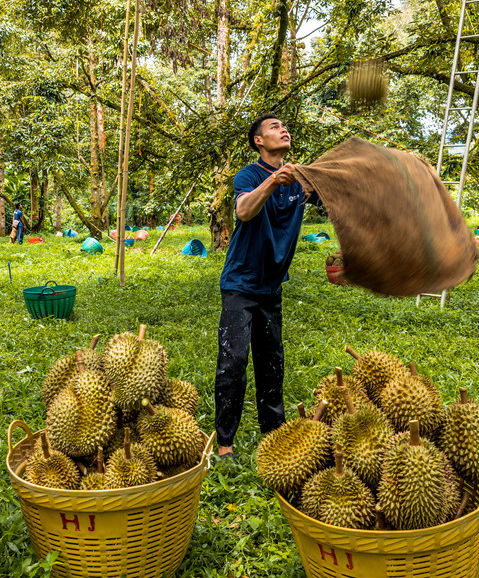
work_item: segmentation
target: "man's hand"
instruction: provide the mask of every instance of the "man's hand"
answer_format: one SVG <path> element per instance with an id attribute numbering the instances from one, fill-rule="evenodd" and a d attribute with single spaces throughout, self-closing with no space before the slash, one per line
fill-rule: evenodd
<path id="1" fill-rule="evenodd" d="M 292 164 L 286 163 L 285 165 L 273 173 L 274 177 L 274 181 L 279 185 L 289 186 L 295 183 L 297 179 L 295 177 L 293 172 L 294 168 Z"/>

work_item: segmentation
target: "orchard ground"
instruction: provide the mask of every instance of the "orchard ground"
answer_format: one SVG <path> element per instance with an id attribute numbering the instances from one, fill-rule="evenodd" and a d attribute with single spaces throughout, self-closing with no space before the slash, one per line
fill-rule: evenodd
<path id="1" fill-rule="evenodd" d="M 94 334 L 101 333 L 100 350 L 110 336 L 126 330 L 136 332 L 140 323 L 148 324 L 147 336 L 161 342 L 169 353 L 169 376 L 189 380 L 198 388 L 201 398 L 197 419 L 202 430 L 210 434 L 214 427 L 214 378 L 217 348 L 217 328 L 221 306 L 218 282 L 226 254 L 211 254 L 206 258 L 182 256 L 181 248 L 195 236 L 209 246 L 208 227 L 197 226 L 169 232 L 154 257 L 148 254 L 161 232 L 153 231 L 148 241 L 127 250 L 125 287 L 121 288 L 113 272 L 115 246 L 110 240 L 101 241 L 106 251 L 101 255 L 90 255 L 80 251 L 80 244 L 86 235 L 73 239 L 45 235 L 45 244 L 8 245 L 8 238 L 0 240 L 0 307 L 2 323 L 0 335 L 0 415 L 2 435 L 0 441 L 2 465 L 7 454 L 6 431 L 11 420 L 22 419 L 35 431 L 43 427 L 46 414 L 39 394 L 43 377 L 55 360 L 87 345 Z M 338 365 L 349 373 L 353 362 L 343 349 L 347 343 L 359 352 L 375 347 L 417 364 L 418 370 L 434 378 L 447 404 L 458 396 L 458 386 L 466 386 L 474 397 L 479 397 L 478 367 L 479 363 L 478 276 L 451 292 L 450 301 L 442 312 L 436 299 L 424 299 L 417 309 L 414 298 L 387 298 L 356 288 L 328 284 L 323 261 L 338 246 L 331 224 L 305 224 L 300 235 L 324 231 L 331 235 L 332 240 L 320 245 L 300 239 L 288 281 L 283 288 L 285 367 L 285 402 L 288 419 L 297 416 L 296 403 L 312 404 L 312 389 Z M 264 487 L 256 475 L 255 449 L 261 437 L 256 419 L 253 371 L 248 367 L 248 386 L 242 423 L 236 441 L 237 469 L 221 463 L 213 467 L 204 482 L 197 522 L 188 552 L 176 576 L 182 578 L 238 578 L 243 577 L 300 578 L 305 576 L 292 535 L 271 491 Z M 12 578 L 48 576 L 52 561 L 36 562 L 17 501 L 3 465 L 0 478 L 0 576 Z M 21 289 L 51 281 L 78 286 L 76 302 L 71 320 L 32 320 L 26 310 Z M 8 274 L 7 262 L 11 262 L 12 284 Z"/>

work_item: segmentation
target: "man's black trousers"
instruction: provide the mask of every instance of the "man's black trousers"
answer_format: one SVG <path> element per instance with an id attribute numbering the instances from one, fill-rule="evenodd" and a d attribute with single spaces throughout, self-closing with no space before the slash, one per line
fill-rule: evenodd
<path id="1" fill-rule="evenodd" d="M 222 291 L 222 310 L 219 328 L 219 347 L 215 387 L 216 423 L 217 440 L 219 445 L 231 446 L 240 423 L 246 387 L 246 370 L 250 344 L 252 352 L 256 387 L 256 401 L 261 432 L 266 433 L 278 427 L 285 421 L 283 395 L 284 357 L 282 339 L 282 315 L 281 294 L 265 295 L 255 295 L 229 291 Z"/>

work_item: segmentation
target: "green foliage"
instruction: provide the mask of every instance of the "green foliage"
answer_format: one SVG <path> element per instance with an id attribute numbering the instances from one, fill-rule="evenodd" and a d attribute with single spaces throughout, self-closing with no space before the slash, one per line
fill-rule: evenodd
<path id="1" fill-rule="evenodd" d="M 127 330 L 136 331 L 140 322 L 148 324 L 148 335 L 164 344 L 170 359 L 168 375 L 193 382 L 200 392 L 200 406 L 196 416 L 203 431 L 210 433 L 214 427 L 214 378 L 217 350 L 217 328 L 221 305 L 218 285 L 225 255 L 212 253 L 206 258 L 181 256 L 181 248 L 194 236 L 209 244 L 209 231 L 204 227 L 185 227 L 168 233 L 158 252 L 151 259 L 148 252 L 161 233 L 152 230 L 150 240 L 133 248 L 144 247 L 142 254 L 127 249 L 125 288 L 121 288 L 113 274 L 114 244 L 104 240 L 104 255 L 89 255 L 80 252 L 81 239 L 73 240 L 46 235 L 45 245 L 10 246 L 5 238 L 0 241 L 0 309 L 3 313 L 0 346 L 0 458 L 5 464 L 7 424 L 21 418 L 35 431 L 43 427 L 46 412 L 40 400 L 41 381 L 54 360 L 85 346 L 94 333 L 102 333 L 100 348 L 113 333 Z M 320 245 L 300 239 L 288 282 L 284 284 L 284 338 L 286 371 L 284 387 L 287 418 L 295 417 L 297 402 L 313 405 L 312 389 L 339 364 L 348 373 L 353 361 L 344 351 L 344 344 L 350 344 L 359 352 L 375 347 L 396 355 L 406 362 L 415 360 L 419 371 L 435 379 L 446 404 L 458 396 L 458 386 L 466 386 L 472 395 L 479 397 L 477 380 L 479 336 L 477 329 L 476 299 L 479 283 L 477 278 L 451 292 L 450 302 L 441 313 L 437 300 L 425 298 L 417 309 L 414 300 L 382 297 L 354 287 L 341 287 L 327 283 L 324 267 L 325 257 L 338 246 L 330 223 L 304 225 L 300 235 L 324 231 L 331 235 L 332 241 Z M 243 418 L 234 448 L 240 465 L 236 467 L 222 461 L 215 465 L 204 481 L 198 519 L 186 557 L 176 576 L 180 578 L 304 577 L 301 562 L 289 528 L 271 491 L 262 485 L 256 475 L 254 453 L 261 436 L 256 418 L 253 371 L 250 363 Z M 0 474 L 0 577 L 17 578 L 47 576 L 54 558 L 36 564 L 19 507 L 4 467 Z M 32 320 L 25 309 L 21 289 L 42 284 L 53 277 L 59 283 L 76 284 L 78 293 L 72 320 Z M 11 261 L 13 283 L 9 282 L 6 262 Z M 15 442 L 21 438 L 20 430 L 15 433 Z"/>

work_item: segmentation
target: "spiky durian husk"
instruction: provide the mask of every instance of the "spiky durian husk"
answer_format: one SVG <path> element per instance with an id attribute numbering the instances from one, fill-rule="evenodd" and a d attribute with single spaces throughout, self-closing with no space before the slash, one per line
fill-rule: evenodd
<path id="1" fill-rule="evenodd" d="M 423 381 L 411 375 L 391 380 L 384 388 L 379 397 L 380 406 L 395 428 L 396 432 L 407 431 L 410 420 L 418 420 L 421 435 L 431 436 L 443 424 L 445 416 L 443 405 L 438 391 L 426 386 Z"/>
<path id="2" fill-rule="evenodd" d="M 69 457 L 58 451 L 50 449 L 50 458 L 45 458 L 41 449 L 41 445 L 37 443 L 34 451 L 27 463 L 25 471 L 25 479 L 34 484 L 47 487 L 69 489 L 78 489 L 80 481 L 80 475 L 77 467 Z"/>
<path id="3" fill-rule="evenodd" d="M 446 411 L 446 417 L 443 430 L 440 436 L 439 445 L 453 464 L 457 471 L 466 481 L 475 486 L 479 480 L 479 404 L 474 399 L 469 399 L 468 403 L 464 404 L 458 401 L 454 402 Z"/>
<path id="4" fill-rule="evenodd" d="M 374 498 L 370 490 L 352 470 L 345 469 L 343 476 L 338 476 L 334 467 L 319 472 L 306 482 L 303 488 L 301 497 L 300 508 L 306 515 L 331 525 L 359 529 L 368 529 L 373 526 L 375 518 L 375 503 Z"/>
<path id="5" fill-rule="evenodd" d="M 344 464 L 357 473 L 361 480 L 373 489 L 377 487 L 380 479 L 382 463 L 387 446 L 394 433 L 392 425 L 380 409 L 371 404 L 360 406 L 354 414 L 345 413 L 339 417 L 333 425 L 332 435 L 333 445 L 339 444 L 342 448 L 344 453 Z"/>
<path id="6" fill-rule="evenodd" d="M 127 410 L 139 409 L 142 398 L 157 399 L 165 380 L 168 360 L 165 350 L 159 343 L 153 340 L 139 340 L 134 334 L 124 333 L 115 336 L 107 342 L 103 356 L 105 371 L 113 386 L 115 403 L 120 407 Z"/>
<path id="7" fill-rule="evenodd" d="M 447 488 L 446 501 L 447 503 L 446 522 L 454 520 L 460 504 L 461 498 L 460 489 L 461 485 L 461 481 L 454 469 L 451 463 L 445 454 L 441 452 L 441 456 L 443 460 L 443 469 L 446 481 Z"/>
<path id="8" fill-rule="evenodd" d="M 193 415 L 194 415 L 198 407 L 199 401 L 199 396 L 197 391 L 193 384 L 179 379 L 166 378 L 165 382 L 158 395 L 156 402 L 161 404 L 167 407 L 181 409 Z"/>
<path id="9" fill-rule="evenodd" d="M 330 427 L 324 423 L 302 418 L 297 418 L 283 424 L 277 429 L 267 434 L 260 443 L 257 449 L 258 476 L 271 488 L 287 496 L 298 491 L 306 479 L 322 468 L 326 466 L 331 457 L 331 436 Z"/>
<path id="10" fill-rule="evenodd" d="M 318 388 L 313 391 L 316 398 L 315 404 L 306 413 L 306 417 L 312 418 L 315 412 L 322 400 L 326 400 L 328 403 L 327 409 L 323 421 L 329 425 L 333 424 L 339 416 L 347 412 L 347 407 L 340 389 L 337 387 L 337 376 L 328 376 L 323 378 Z M 370 402 L 363 385 L 351 376 L 343 375 L 343 384 L 348 387 L 353 405 L 357 407 Z"/>
<path id="11" fill-rule="evenodd" d="M 172 467 L 168 468 L 162 468 L 161 473 L 166 477 L 172 477 L 176 475 L 180 474 L 190 469 L 190 466 L 181 465 L 181 466 Z"/>
<path id="12" fill-rule="evenodd" d="M 426 528 L 444 523 L 452 507 L 449 501 L 451 497 L 449 481 L 446 476 L 444 457 L 438 448 L 426 438 L 422 438 L 422 445 L 416 446 L 410 444 L 410 432 L 395 435 L 384 458 L 382 475 L 378 490 L 378 499 L 387 523 L 396 529 L 403 530 Z"/>
<path id="13" fill-rule="evenodd" d="M 52 447 L 72 456 L 86 456 L 95 452 L 98 446 L 106 446 L 113 435 L 116 428 L 116 415 L 109 385 L 102 373 L 94 371 L 85 370 L 72 381 L 70 386 L 61 390 L 52 403 L 47 412 L 47 430 Z"/>
<path id="14" fill-rule="evenodd" d="M 103 360 L 104 370 L 109 380 L 114 386 L 123 379 L 130 369 L 133 364 L 139 349 L 139 341 L 137 336 L 129 332 L 125 332 L 115 335 L 109 339 L 105 346 L 103 354 Z"/>
<path id="15" fill-rule="evenodd" d="M 154 459 L 151 453 L 142 444 L 133 443 L 130 448 L 131 454 L 131 459 L 126 459 L 124 447 L 116 450 L 109 459 L 106 466 L 105 475 L 105 489 L 109 489 L 125 487 L 129 487 L 141 485 L 156 481 L 157 477 L 157 473 Z"/>
<path id="16" fill-rule="evenodd" d="M 50 369 L 46 376 L 42 386 L 42 399 L 47 409 L 60 390 L 68 385 L 78 374 L 76 359 L 76 355 L 70 355 L 56 361 Z M 89 370 L 102 371 L 103 368 L 101 355 L 91 348 L 87 348 L 82 351 L 85 368 Z"/>
<path id="17" fill-rule="evenodd" d="M 105 489 L 105 475 L 101 473 L 97 472 L 91 472 L 85 476 L 81 479 L 80 486 L 80 490 L 101 490 Z"/>
<path id="18" fill-rule="evenodd" d="M 205 446 L 205 441 L 202 433 L 193 417 L 185 411 L 158 405 L 156 415 L 151 415 L 146 412 L 141 415 L 138 421 L 138 430 L 142 442 L 153 455 L 157 461 L 160 467 L 170 467 L 184 465 L 192 466 Z"/>
<path id="19" fill-rule="evenodd" d="M 356 378 L 365 386 L 367 394 L 373 402 L 378 403 L 380 394 L 385 385 L 392 379 L 401 377 L 405 374 L 409 374 L 407 367 L 397 358 L 389 354 L 375 350 L 371 350 L 361 355 L 359 359 L 355 361 L 352 372 L 354 377 Z"/>

